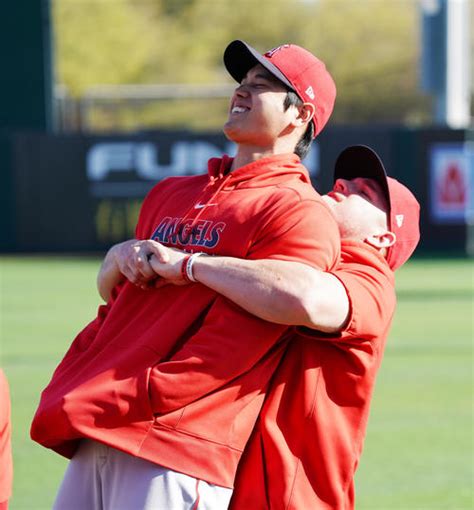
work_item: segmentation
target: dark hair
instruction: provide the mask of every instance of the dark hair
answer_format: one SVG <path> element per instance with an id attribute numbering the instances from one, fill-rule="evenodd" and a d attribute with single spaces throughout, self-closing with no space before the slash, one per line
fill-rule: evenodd
<path id="1" fill-rule="evenodd" d="M 314 137 L 314 125 L 312 121 L 308 125 L 305 132 L 298 142 L 295 147 L 294 152 L 296 154 L 302 159 L 306 156 L 309 151 L 312 142 Z M 292 106 L 299 107 L 304 104 L 299 96 L 295 92 L 288 90 L 287 94 L 284 101 L 284 107 L 285 111 Z"/>

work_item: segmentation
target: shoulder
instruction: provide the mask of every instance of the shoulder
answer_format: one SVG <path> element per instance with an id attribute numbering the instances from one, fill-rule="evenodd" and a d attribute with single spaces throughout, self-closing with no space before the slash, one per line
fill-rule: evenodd
<path id="1" fill-rule="evenodd" d="M 173 176 L 167 177 L 155 184 L 145 197 L 145 202 L 162 194 L 170 194 L 181 190 L 185 190 L 201 186 L 207 182 L 208 178 L 208 174 L 199 174 L 201 175 L 183 176 Z"/>
<path id="2" fill-rule="evenodd" d="M 310 183 L 303 182 L 298 179 L 293 179 L 284 183 L 278 184 L 275 188 L 275 194 L 286 198 L 291 197 L 296 200 L 300 201 L 307 200 L 323 203 L 321 196 Z"/>
<path id="3" fill-rule="evenodd" d="M 271 193 L 268 194 L 266 203 L 269 208 L 274 210 L 278 214 L 284 213 L 291 216 L 300 214 L 307 214 L 311 215 L 311 221 L 316 221 L 323 219 L 336 225 L 335 221 L 329 209 L 318 192 L 313 188 L 311 184 L 302 182 L 296 179 L 284 183 L 280 183 L 272 188 Z"/>
<path id="4" fill-rule="evenodd" d="M 366 279 L 370 278 L 384 285 L 389 289 L 394 290 L 395 286 L 395 280 L 394 273 L 390 268 L 386 260 L 379 252 L 369 245 L 360 241 L 343 239 L 341 242 L 341 259 L 337 272 L 346 273 L 358 279 Z"/>
<path id="5" fill-rule="evenodd" d="M 344 282 L 346 286 L 356 287 L 363 287 L 367 291 L 370 289 L 378 289 L 378 294 L 383 294 L 386 299 L 390 297 L 389 302 L 394 301 L 395 293 L 395 283 L 394 274 L 383 256 L 377 251 L 365 243 L 349 240 L 341 240 L 341 259 L 336 271 L 334 273 Z"/>
<path id="6" fill-rule="evenodd" d="M 203 182 L 207 182 L 209 178 L 208 174 L 198 174 L 200 175 L 178 176 L 170 176 L 163 179 L 154 186 L 151 191 L 158 190 L 165 188 L 170 188 L 194 185 L 197 185 Z"/>
<path id="7" fill-rule="evenodd" d="M 284 214 L 285 217 L 290 217 L 304 219 L 308 224 L 319 225 L 323 224 L 328 231 L 336 235 L 338 244 L 340 242 L 339 231 L 335 220 L 329 208 L 323 200 L 321 196 L 311 185 L 300 182 L 295 182 L 282 185 L 278 185 L 271 198 L 274 204 L 277 214 Z"/>

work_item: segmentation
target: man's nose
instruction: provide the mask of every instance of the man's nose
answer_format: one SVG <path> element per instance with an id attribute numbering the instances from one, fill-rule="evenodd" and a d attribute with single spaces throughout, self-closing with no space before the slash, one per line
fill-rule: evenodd
<path id="1" fill-rule="evenodd" d="M 234 95 L 237 96 L 242 97 L 246 97 L 248 94 L 249 93 L 245 85 L 241 84 L 235 90 Z"/>

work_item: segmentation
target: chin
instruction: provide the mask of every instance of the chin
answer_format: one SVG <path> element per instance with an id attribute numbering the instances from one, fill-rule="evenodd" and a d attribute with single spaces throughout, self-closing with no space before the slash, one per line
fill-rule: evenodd
<path id="1" fill-rule="evenodd" d="M 254 145 L 254 140 L 255 138 L 252 133 L 250 133 L 228 122 L 224 126 L 223 131 L 227 139 L 237 144 L 244 144 L 248 145 L 250 144 Z"/>
<path id="2" fill-rule="evenodd" d="M 228 140 L 238 143 L 239 135 L 239 131 L 236 127 L 231 124 L 233 123 L 229 120 L 224 124 L 223 129 L 224 134 Z"/>

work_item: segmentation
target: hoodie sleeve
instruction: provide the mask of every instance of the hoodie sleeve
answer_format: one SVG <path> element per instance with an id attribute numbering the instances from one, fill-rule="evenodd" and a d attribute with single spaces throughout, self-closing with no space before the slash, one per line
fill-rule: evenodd
<path id="1" fill-rule="evenodd" d="M 360 344 L 364 340 L 376 342 L 388 331 L 394 314 L 396 303 L 396 297 L 392 272 L 382 271 L 375 267 L 371 267 L 366 264 L 350 263 L 341 265 L 339 269 L 333 273 L 343 284 L 349 297 L 350 311 L 349 319 L 345 329 L 336 340 L 340 338 L 343 342 Z"/>
<path id="2" fill-rule="evenodd" d="M 331 273 L 338 278 L 345 288 L 349 301 L 349 316 L 345 328 L 338 334 L 326 334 L 307 328 L 296 328 L 306 336 L 316 338 L 321 341 L 336 342 L 342 347 L 367 343 L 380 344 L 387 335 L 395 311 L 396 301 L 394 274 L 380 255 L 364 244 L 354 241 L 344 240 L 341 264 Z"/>
<path id="3" fill-rule="evenodd" d="M 150 397 L 153 411 L 158 414 L 170 412 L 186 405 L 219 388 L 254 367 L 279 340 L 289 327 L 264 321 L 248 313 L 220 295 L 211 306 L 199 330 L 167 361 L 154 366 L 150 376 Z M 277 258 L 302 262 L 328 270 L 336 265 L 340 247 L 337 228 L 326 224 L 327 219 L 326 208 L 316 201 L 299 201 L 291 207 L 274 208 L 267 223 L 247 253 L 250 258 Z M 330 221 L 335 225 L 331 216 Z"/>

